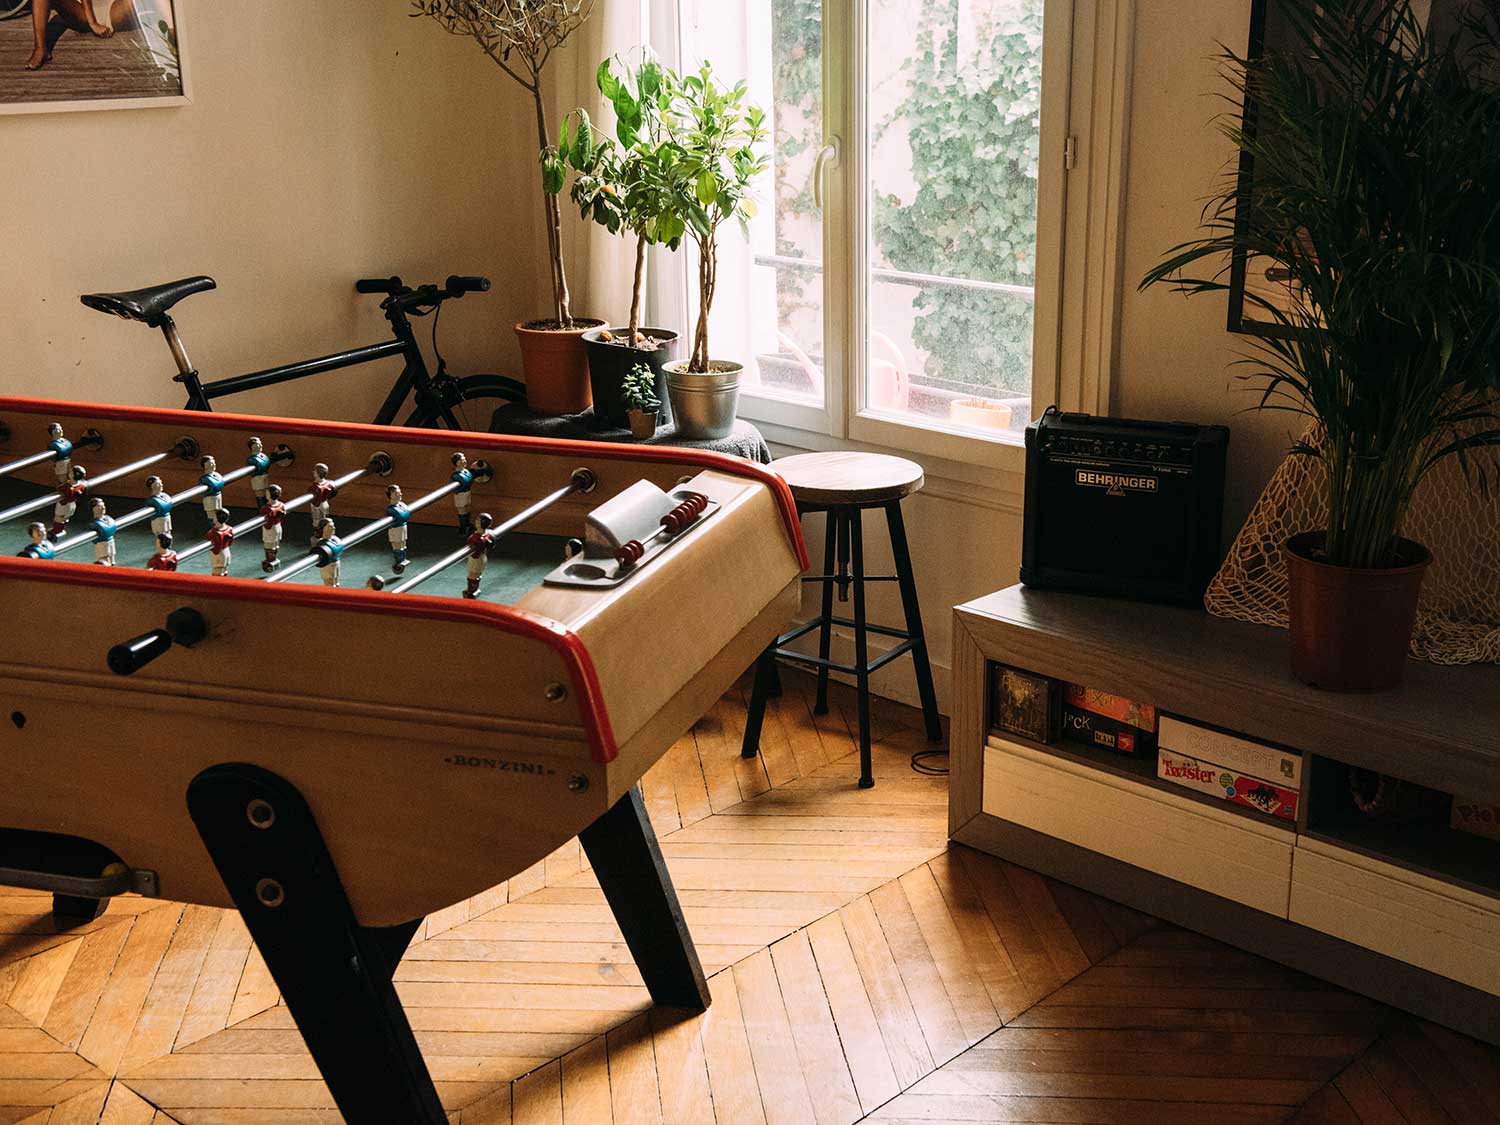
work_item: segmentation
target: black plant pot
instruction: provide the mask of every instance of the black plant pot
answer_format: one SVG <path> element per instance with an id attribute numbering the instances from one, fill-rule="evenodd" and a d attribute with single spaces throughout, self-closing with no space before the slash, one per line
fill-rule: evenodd
<path id="1" fill-rule="evenodd" d="M 628 424 L 627 410 L 619 395 L 624 377 L 638 363 L 646 363 L 655 373 L 656 394 L 661 403 L 661 423 L 671 421 L 663 365 L 675 358 L 678 333 L 662 328 L 642 327 L 642 334 L 660 340 L 659 346 L 654 350 L 633 347 L 621 342 L 612 342 L 599 338 L 606 332 L 624 339 L 629 329 L 596 329 L 585 332 L 583 338 L 587 352 L 595 415 L 618 428 L 626 428 Z"/>

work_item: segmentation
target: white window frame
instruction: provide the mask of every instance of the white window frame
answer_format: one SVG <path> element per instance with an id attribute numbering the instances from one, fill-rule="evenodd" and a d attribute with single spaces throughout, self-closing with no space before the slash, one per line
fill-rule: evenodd
<path id="1" fill-rule="evenodd" d="M 1135 0 L 1045 0 L 1032 388 L 1032 417 L 1054 403 L 1067 410 L 1108 413 L 1118 346 L 1124 201 Z M 1019 489 L 1024 453 L 1014 434 L 995 439 L 867 409 L 864 400 L 867 328 L 867 174 L 864 144 L 848 140 L 866 137 L 864 88 L 867 0 L 824 0 L 824 143 L 837 147 L 839 157 L 824 164 L 823 211 L 824 402 L 820 405 L 754 390 L 741 393 L 739 415 L 759 425 L 771 442 L 802 449 L 862 448 L 911 454 L 951 479 L 996 484 L 981 471 L 1001 471 L 1005 492 Z M 686 256 L 653 249 L 647 292 L 648 307 L 664 313 L 656 320 L 692 326 Z M 648 0 L 646 36 L 660 56 L 680 67 L 679 0 Z"/>

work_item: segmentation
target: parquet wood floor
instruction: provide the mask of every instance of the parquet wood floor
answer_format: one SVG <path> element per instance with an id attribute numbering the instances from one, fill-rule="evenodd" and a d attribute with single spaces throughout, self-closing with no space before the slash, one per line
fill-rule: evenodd
<path id="1" fill-rule="evenodd" d="M 1500 1052 L 989 856 L 946 845 L 946 783 L 911 772 L 907 756 L 924 745 L 907 710 L 877 706 L 876 790 L 857 791 L 849 696 L 836 690 L 832 715 L 811 716 L 809 681 L 789 674 L 786 695 L 772 706 L 759 761 L 738 758 L 744 692 L 730 693 L 645 778 L 644 793 L 711 981 L 714 1006 L 700 1017 L 652 1007 L 576 842 L 492 891 L 430 918 L 398 970 L 397 983 L 452 1121 L 461 1125 L 630 1122 L 814 1124 L 947 1121 L 1301 1123 L 1500 1121 Z M 53 934 L 44 896 L 0 889 L 0 1123 L 34 1125 L 330 1125 L 339 1118 L 238 916 L 220 910 L 124 898 L 89 928 Z"/>

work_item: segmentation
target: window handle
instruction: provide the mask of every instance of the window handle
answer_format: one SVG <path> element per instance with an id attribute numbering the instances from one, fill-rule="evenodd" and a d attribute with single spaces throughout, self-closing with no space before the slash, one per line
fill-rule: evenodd
<path id="1" fill-rule="evenodd" d="M 839 139 L 835 136 L 830 138 L 817 155 L 812 176 L 812 189 L 815 207 L 821 211 L 823 205 L 822 185 L 825 166 L 838 167 L 840 155 Z"/>

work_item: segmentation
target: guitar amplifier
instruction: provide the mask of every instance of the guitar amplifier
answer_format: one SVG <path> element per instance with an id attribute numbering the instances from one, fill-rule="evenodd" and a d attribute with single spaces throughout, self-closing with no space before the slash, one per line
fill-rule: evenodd
<path id="1" fill-rule="evenodd" d="M 1228 427 L 1107 418 L 1059 412 L 1054 405 L 1026 429 L 1025 503 L 1021 581 L 1030 586 L 1066 589 L 1155 601 L 1198 605 L 1221 560 L 1221 528 Z"/>

